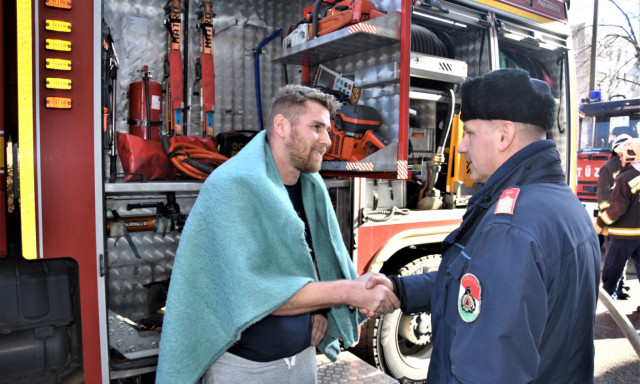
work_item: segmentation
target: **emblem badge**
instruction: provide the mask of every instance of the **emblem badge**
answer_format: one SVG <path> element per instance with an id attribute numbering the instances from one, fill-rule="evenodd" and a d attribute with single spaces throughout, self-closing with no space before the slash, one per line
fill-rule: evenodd
<path id="1" fill-rule="evenodd" d="M 511 187 L 503 191 L 497 203 L 494 213 L 494 215 L 501 214 L 506 214 L 513 215 L 515 205 L 520 189 Z"/>
<path id="2" fill-rule="evenodd" d="M 472 322 L 476 320 L 480 313 L 481 309 L 481 287 L 479 281 L 475 275 L 468 273 L 462 277 L 460 284 L 458 308 L 461 318 L 466 322 Z"/>

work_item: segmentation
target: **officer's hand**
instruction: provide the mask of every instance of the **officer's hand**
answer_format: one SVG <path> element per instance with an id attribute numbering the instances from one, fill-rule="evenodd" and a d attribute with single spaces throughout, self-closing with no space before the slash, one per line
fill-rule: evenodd
<path id="1" fill-rule="evenodd" d="M 386 275 L 378 273 L 371 273 L 368 279 L 365 284 L 366 289 L 370 289 L 378 285 L 382 285 L 386 286 L 389 290 L 393 291 L 393 285 L 390 280 Z M 360 312 L 365 315 L 369 317 L 375 317 L 379 316 L 379 314 L 368 310 L 364 308 L 359 308 Z"/>
<path id="2" fill-rule="evenodd" d="M 360 308 L 360 312 L 371 317 L 393 312 L 400 306 L 400 302 L 393 292 L 391 281 L 386 282 L 387 278 L 382 274 L 369 272 L 352 281 L 355 285 L 355 289 L 352 296 L 353 300 L 352 306 Z"/>

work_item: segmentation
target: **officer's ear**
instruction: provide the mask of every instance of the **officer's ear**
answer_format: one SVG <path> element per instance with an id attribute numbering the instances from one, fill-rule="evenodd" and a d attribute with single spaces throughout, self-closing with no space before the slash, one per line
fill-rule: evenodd
<path id="1" fill-rule="evenodd" d="M 498 149 L 503 152 L 510 148 L 515 139 L 516 133 L 516 127 L 514 123 L 510 121 L 500 121 L 498 127 L 498 136 L 499 138 Z"/>

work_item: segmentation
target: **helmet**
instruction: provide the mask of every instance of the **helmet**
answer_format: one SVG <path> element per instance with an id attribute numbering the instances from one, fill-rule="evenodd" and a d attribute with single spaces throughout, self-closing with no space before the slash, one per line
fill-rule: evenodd
<path id="1" fill-rule="evenodd" d="M 622 160 L 625 165 L 631 163 L 640 163 L 640 141 L 639 137 L 634 139 L 630 139 L 625 142 L 618 148 L 622 155 Z"/>
<path id="2" fill-rule="evenodd" d="M 621 134 L 614 139 L 612 143 L 612 151 L 615 153 L 619 152 L 617 150 L 620 145 L 630 139 L 632 137 L 626 134 Z"/>

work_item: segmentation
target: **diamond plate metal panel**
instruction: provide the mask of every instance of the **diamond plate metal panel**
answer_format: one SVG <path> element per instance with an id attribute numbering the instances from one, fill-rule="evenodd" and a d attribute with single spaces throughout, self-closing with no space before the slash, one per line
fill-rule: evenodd
<path id="1" fill-rule="evenodd" d="M 227 2 L 213 2 L 213 10 L 216 15 L 213 21 L 214 27 L 213 50 L 216 79 L 216 112 L 214 116 L 214 133 L 245 129 L 258 130 L 258 115 L 255 70 L 255 50 L 259 43 L 276 31 L 298 21 L 302 16 L 303 2 L 298 2 L 271 0 L 242 0 Z M 259 58 L 260 78 L 260 99 L 264 117 L 268 112 L 272 96 L 279 87 L 285 85 L 285 67 L 280 64 L 274 64 L 269 59 L 270 54 L 281 45 L 280 39 L 276 38 L 263 48 Z M 299 82 L 301 77 L 295 70 L 289 69 L 287 73 L 290 82 Z M 199 122 L 199 107 L 194 103 L 192 122 Z M 192 46 L 199 47 L 199 42 L 195 41 Z M 194 54 L 199 54 L 199 49 L 195 50 Z"/>
<path id="2" fill-rule="evenodd" d="M 129 359 L 137 359 L 157 355 L 159 351 L 160 332 L 145 330 L 139 330 L 132 326 L 128 320 L 109 310 L 108 313 L 108 328 L 109 344 L 124 356 Z"/>
<path id="3" fill-rule="evenodd" d="M 130 234 L 134 244 L 138 250 L 141 258 L 135 257 L 131 248 L 125 238 L 109 238 L 107 242 L 108 255 L 107 264 L 107 277 L 108 307 L 117 313 L 133 320 L 137 320 L 148 317 L 147 308 L 147 299 L 148 289 L 144 286 L 152 282 L 168 280 L 170 276 L 180 236 L 178 232 L 174 231 L 164 235 L 151 232 L 139 232 Z"/>
<path id="4" fill-rule="evenodd" d="M 453 30 L 449 32 L 455 48 L 455 59 L 466 61 L 468 72 L 467 74 L 469 78 L 480 76 L 489 71 L 490 65 L 490 55 L 488 51 L 488 41 L 486 36 L 479 30 L 473 28 L 469 28 L 464 30 Z M 482 48 L 484 50 L 483 55 L 480 54 Z"/>
<path id="5" fill-rule="evenodd" d="M 161 83 L 163 78 L 163 63 L 166 50 L 167 32 L 163 22 L 165 16 L 163 8 L 166 2 L 162 0 L 132 1 L 105 0 L 103 4 L 103 14 L 105 22 L 110 28 L 119 62 L 119 66 L 117 84 L 116 127 L 118 131 L 128 132 L 127 118 L 129 105 L 127 97 L 129 86 L 132 82 L 141 81 L 142 77 L 139 72 L 144 65 L 148 66 L 152 76 L 152 81 Z"/>
<path id="6" fill-rule="evenodd" d="M 343 351 L 336 362 L 332 362 L 323 355 L 317 355 L 317 378 L 319 384 L 348 384 L 352 383 L 367 384 L 396 384 L 400 382 L 391 377 L 348 352 Z"/>
<path id="7" fill-rule="evenodd" d="M 147 231 L 145 232 L 131 232 L 130 236 L 141 257 L 136 258 L 126 238 L 107 238 L 107 282 L 108 308 L 118 314 L 136 321 L 143 318 L 148 317 L 147 308 L 147 297 L 148 289 L 144 286 L 150 283 L 169 279 L 180 237 L 180 232 L 172 231 L 164 234 Z M 127 209 L 127 204 L 151 204 L 159 202 L 166 203 L 166 196 L 161 195 L 122 196 L 110 197 L 106 202 L 106 211 L 116 210 L 121 217 L 134 216 L 154 216 L 156 213 L 154 208 L 140 208 L 131 210 Z M 175 198 L 183 215 L 187 215 L 190 211 L 195 200 L 195 194 L 179 195 Z"/>
<path id="8" fill-rule="evenodd" d="M 388 13 L 396 11 L 401 11 L 402 4 L 402 0 L 373 0 L 372 2 L 376 5 L 376 9 L 383 12 Z"/>

